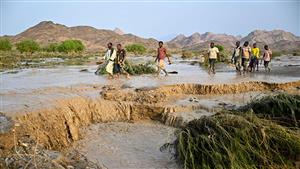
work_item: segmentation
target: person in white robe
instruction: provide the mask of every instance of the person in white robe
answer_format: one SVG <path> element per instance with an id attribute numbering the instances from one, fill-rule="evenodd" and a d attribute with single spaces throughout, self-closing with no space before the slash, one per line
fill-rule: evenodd
<path id="1" fill-rule="evenodd" d="M 117 55 L 116 51 L 113 47 L 112 43 L 108 43 L 108 48 L 103 58 L 106 62 L 106 64 L 105 68 L 106 72 L 110 75 L 111 79 L 113 77 L 114 61 Z"/>

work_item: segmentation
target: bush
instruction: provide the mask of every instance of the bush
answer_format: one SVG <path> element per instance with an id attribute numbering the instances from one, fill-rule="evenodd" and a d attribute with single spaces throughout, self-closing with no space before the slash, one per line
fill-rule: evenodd
<path id="1" fill-rule="evenodd" d="M 21 52 L 22 53 L 27 52 L 32 54 L 33 53 L 39 50 L 39 48 L 40 48 L 38 43 L 32 40 L 24 40 L 16 44 L 17 50 Z"/>
<path id="2" fill-rule="evenodd" d="M 224 51 L 224 47 L 221 45 L 215 45 L 215 47 L 217 47 L 219 51 L 220 52 Z"/>
<path id="3" fill-rule="evenodd" d="M 188 58 L 192 58 L 194 55 L 194 53 L 193 52 L 184 50 L 183 52 L 182 50 L 182 58 L 184 59 Z"/>
<path id="4" fill-rule="evenodd" d="M 49 43 L 51 44 L 47 44 L 49 45 L 45 47 L 44 50 L 48 52 L 57 52 L 59 47 L 59 44 L 57 43 Z"/>
<path id="5" fill-rule="evenodd" d="M 136 55 L 141 55 L 145 53 L 147 49 L 141 44 L 133 44 L 125 46 L 125 49 L 129 52 L 134 53 Z"/>
<path id="6" fill-rule="evenodd" d="M 300 135 L 296 132 L 265 119 L 261 119 L 252 114 L 245 114 L 239 115 L 226 112 L 226 113 L 207 117 L 205 116 L 199 119 L 194 120 L 190 122 L 177 133 L 177 139 L 172 143 L 168 143 L 161 147 L 161 150 L 166 149 L 174 151 L 176 159 L 184 165 L 184 168 L 197 169 L 202 168 L 206 169 L 211 168 L 222 168 L 226 169 L 239 168 L 295 168 L 295 163 L 300 152 Z"/>
<path id="7" fill-rule="evenodd" d="M 272 53 L 272 57 L 278 57 L 283 55 L 283 53 L 279 51 L 273 51 Z"/>
<path id="8" fill-rule="evenodd" d="M 12 49 L 12 45 L 10 41 L 9 40 L 5 38 L 1 38 L 0 41 L 0 50 L 3 51 L 8 51 Z"/>
<path id="9" fill-rule="evenodd" d="M 69 53 L 70 52 L 80 52 L 84 50 L 85 48 L 84 44 L 79 40 L 66 40 L 62 42 L 57 48 L 58 51 L 61 52 Z"/>

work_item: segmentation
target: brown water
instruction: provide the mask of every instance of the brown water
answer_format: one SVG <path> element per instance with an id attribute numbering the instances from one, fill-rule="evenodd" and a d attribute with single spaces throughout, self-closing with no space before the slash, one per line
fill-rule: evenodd
<path id="1" fill-rule="evenodd" d="M 202 68 L 197 65 L 191 65 L 195 61 L 175 59 L 174 64 L 167 67 L 168 71 L 178 71 L 178 74 L 172 74 L 167 77 L 156 77 L 152 75 L 136 76 L 128 80 L 124 78 L 109 80 L 102 76 L 94 76 L 93 71 L 97 68 L 93 66 L 67 67 L 60 67 L 53 69 L 27 69 L 15 74 L 5 72 L 1 74 L 1 112 L 13 117 L 22 127 L 16 127 L 17 138 L 27 133 L 35 138 L 47 148 L 71 152 L 75 150 L 85 155 L 87 159 L 107 168 L 180 168 L 171 157 L 169 153 L 160 152 L 159 148 L 163 143 L 171 141 L 174 137 L 175 127 L 182 126 L 193 119 L 211 115 L 224 108 L 235 108 L 265 94 L 271 94 L 279 90 L 299 94 L 300 77 L 299 73 L 298 58 L 286 57 L 281 60 L 275 60 L 271 73 L 259 72 L 243 75 L 236 74 L 233 68 L 222 64 L 218 66 L 216 75 L 210 75 Z M 6 135 L 0 135 L 0 144 L 7 148 L 14 146 L 13 141 L 15 137 L 11 132 Z M 89 72 L 80 72 L 82 68 L 87 68 Z M 256 82 L 262 81 L 271 83 Z M 71 149 L 66 149 L 73 145 Z"/>
<path id="2" fill-rule="evenodd" d="M 300 80 L 300 57 L 290 57 L 286 56 L 275 60 L 271 63 L 272 69 L 272 73 L 264 73 L 262 66 L 260 72 L 250 73 L 243 75 L 236 74 L 233 67 L 220 64 L 217 67 L 217 73 L 214 75 L 209 75 L 206 70 L 197 64 L 193 64 L 196 60 L 183 60 L 179 58 L 173 58 L 173 65 L 167 65 L 167 71 L 177 71 L 179 74 L 171 74 L 167 77 L 162 76 L 158 77 L 151 75 L 134 76 L 129 80 L 125 78 L 110 80 L 103 76 L 97 76 L 92 73 L 96 70 L 96 66 L 83 66 L 61 67 L 50 69 L 28 69 L 20 70 L 16 73 L 3 72 L 0 74 L 1 78 L 0 83 L 1 88 L 0 95 L 0 111 L 14 113 L 21 111 L 30 111 L 37 108 L 46 107 L 52 104 L 55 100 L 63 98 L 77 96 L 89 96 L 93 97 L 98 95 L 103 85 L 111 85 L 122 86 L 125 88 L 131 88 L 154 87 L 165 85 L 188 83 L 206 84 L 235 83 L 249 81 L 284 82 Z M 142 62 L 153 58 L 135 58 L 133 62 Z M 81 72 L 82 69 L 87 69 L 89 72 Z"/>

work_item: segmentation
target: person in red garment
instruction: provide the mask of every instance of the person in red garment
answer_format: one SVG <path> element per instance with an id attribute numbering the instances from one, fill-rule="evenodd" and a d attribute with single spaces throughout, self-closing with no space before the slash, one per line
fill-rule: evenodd
<path id="1" fill-rule="evenodd" d="M 155 58 L 155 62 L 157 62 L 158 71 L 157 72 L 157 76 L 159 76 L 161 69 L 165 74 L 166 77 L 168 74 L 168 73 L 165 68 L 165 65 L 164 60 L 167 56 L 168 60 L 169 64 L 171 64 L 171 61 L 168 55 L 167 55 L 167 51 L 165 47 L 163 47 L 163 42 L 161 41 L 159 41 L 159 46 L 156 59 Z"/>

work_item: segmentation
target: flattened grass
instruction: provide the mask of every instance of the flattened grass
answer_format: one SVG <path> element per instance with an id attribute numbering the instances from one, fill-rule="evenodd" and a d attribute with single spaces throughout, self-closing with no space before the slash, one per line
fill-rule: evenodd
<path id="1" fill-rule="evenodd" d="M 177 139 L 172 143 L 168 143 L 163 146 L 162 150 L 167 148 L 173 150 L 178 161 L 186 168 L 194 169 L 219 168 L 236 169 L 241 168 L 245 169 L 256 168 L 295 168 L 295 161 L 299 158 L 300 150 L 300 138 L 299 133 L 272 122 L 269 120 L 259 118 L 255 115 L 250 113 L 244 114 L 238 114 L 224 113 L 208 117 L 204 117 L 190 122 L 177 133 Z"/>
<path id="2" fill-rule="evenodd" d="M 144 64 L 133 64 L 127 61 L 125 63 L 124 70 L 128 72 L 131 75 L 136 75 L 147 74 L 151 74 L 156 73 L 156 71 L 154 63 L 150 62 L 148 62 Z M 105 72 L 105 67 L 103 64 L 102 67 L 100 69 L 99 74 L 107 74 L 106 70 Z M 115 73 L 115 70 L 114 71 Z"/>
<path id="3" fill-rule="evenodd" d="M 266 118 L 275 121 L 280 124 L 286 126 L 291 127 L 295 127 L 299 128 L 300 122 L 300 95 L 293 95 L 281 93 L 281 94 L 267 96 L 254 100 L 243 108 L 244 110 L 251 109 L 255 112 L 254 113 L 260 117 Z"/>
<path id="4" fill-rule="evenodd" d="M 227 169 L 237 168 L 296 168 L 296 163 L 300 158 L 300 134 L 299 130 L 300 114 L 300 95 L 281 94 L 266 96 L 256 99 L 236 112 L 232 112 L 220 113 L 213 116 L 201 118 L 190 122 L 178 132 L 176 140 L 172 143 L 165 144 L 161 149 L 168 148 L 173 150 L 175 156 L 182 165 L 186 168 L 196 169 L 201 168 L 229 168 Z"/>

